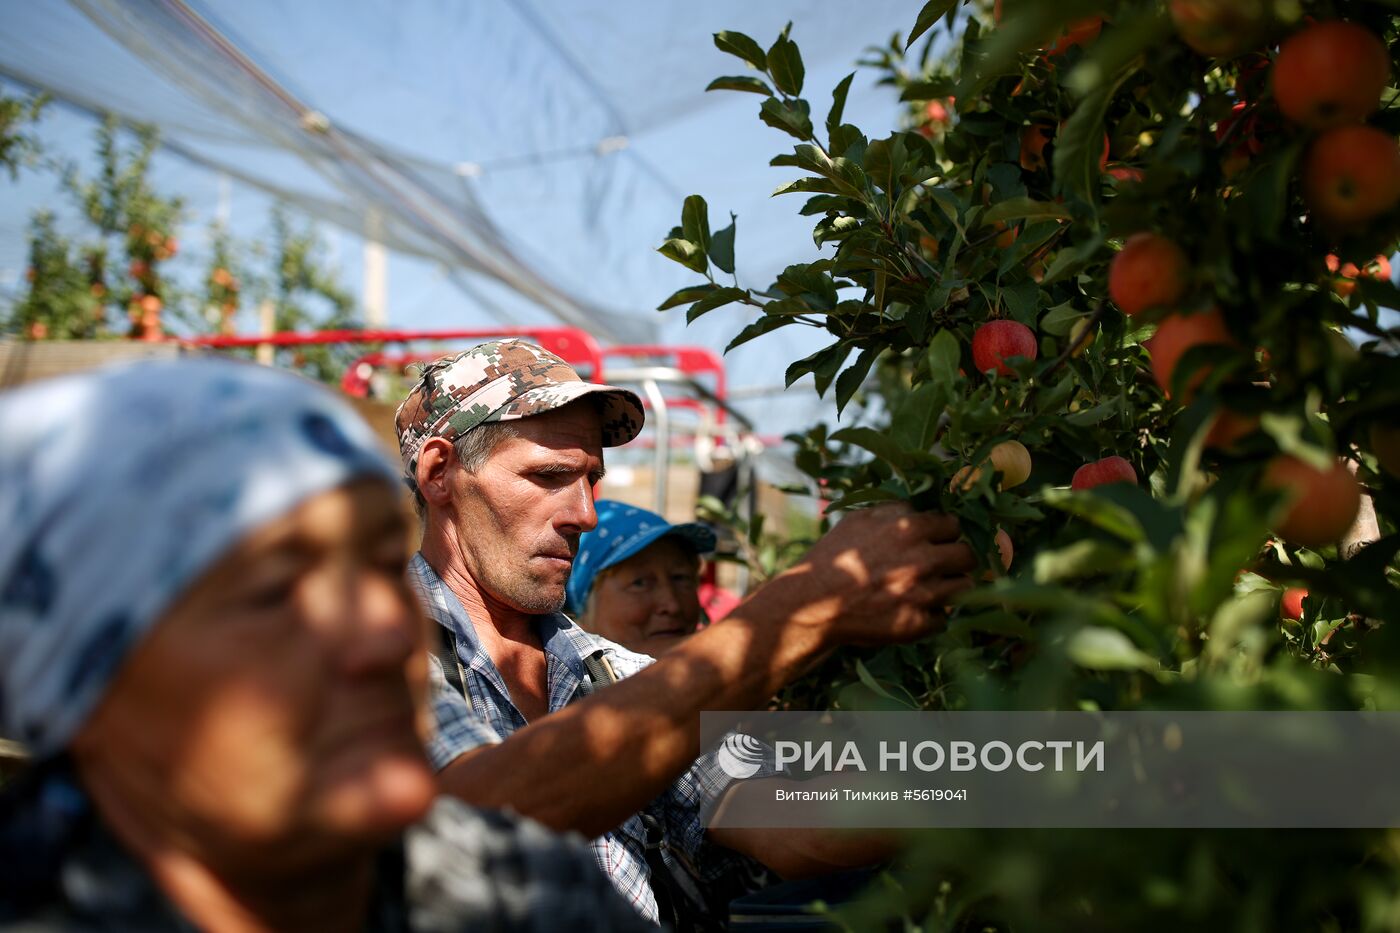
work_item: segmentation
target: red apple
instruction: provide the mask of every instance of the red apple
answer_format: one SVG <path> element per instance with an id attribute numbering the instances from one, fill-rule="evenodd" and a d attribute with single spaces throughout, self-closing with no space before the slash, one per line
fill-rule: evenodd
<path id="1" fill-rule="evenodd" d="M 974 333 L 972 341 L 972 351 L 974 363 L 979 372 L 995 371 L 1004 376 L 1011 376 L 1016 374 L 1004 361 L 1014 357 L 1025 357 L 1032 360 L 1037 359 L 1038 351 L 1035 336 L 1031 329 L 1018 322 L 1006 320 L 995 320 L 980 326 Z"/>
<path id="2" fill-rule="evenodd" d="M 1110 297 L 1124 313 L 1131 316 L 1149 308 L 1174 306 L 1185 295 L 1189 286 L 1190 262 L 1184 251 L 1173 241 L 1154 233 L 1144 232 L 1132 235 L 1111 262 L 1108 284 Z"/>
<path id="3" fill-rule="evenodd" d="M 1232 57 L 1246 51 L 1258 43 L 1269 19 L 1263 0 L 1171 0 L 1169 11 L 1179 35 L 1186 44 L 1203 55 L 1214 57 Z"/>
<path id="4" fill-rule="evenodd" d="M 1112 483 L 1125 482 L 1137 485 L 1138 477 L 1131 463 L 1121 456 L 1113 455 L 1094 462 L 1084 464 L 1075 471 L 1070 487 L 1075 490 L 1083 490 Z"/>
<path id="5" fill-rule="evenodd" d="M 1283 490 L 1286 494 L 1286 512 L 1274 530 L 1287 541 L 1310 548 L 1319 548 L 1337 541 L 1349 530 L 1359 510 L 1361 494 L 1359 484 L 1345 465 L 1337 461 L 1330 469 L 1319 469 L 1291 455 L 1279 455 L 1267 464 L 1261 481 L 1265 488 Z"/>
<path id="6" fill-rule="evenodd" d="M 1230 333 L 1218 308 L 1212 308 L 1206 311 L 1193 314 L 1175 314 L 1163 319 L 1158 326 L 1157 332 L 1146 344 L 1149 353 L 1154 378 L 1161 389 L 1170 397 L 1173 375 L 1182 356 L 1191 348 L 1204 345 L 1237 345 Z M 1182 404 L 1188 404 L 1195 391 L 1208 375 L 1209 365 L 1197 368 L 1187 383 Z"/>
<path id="7" fill-rule="evenodd" d="M 1272 72 L 1274 97 L 1281 112 L 1289 119 L 1308 128 L 1319 129 L 1363 121 L 1378 108 L 1381 95 L 1389 82 L 1390 68 L 1389 54 L 1380 39 L 1368 29 L 1353 23 L 1335 20 L 1312 24 L 1290 37 L 1282 44 Z"/>
<path id="8" fill-rule="evenodd" d="M 1394 137 L 1376 128 L 1365 125 L 1344 125 L 1327 130 L 1314 140 L 1305 157 L 1302 173 L 1302 187 L 1304 198 L 1316 218 L 1326 226 L 1345 229 L 1362 225 L 1374 218 L 1389 211 L 1400 201 L 1400 151 Z"/>

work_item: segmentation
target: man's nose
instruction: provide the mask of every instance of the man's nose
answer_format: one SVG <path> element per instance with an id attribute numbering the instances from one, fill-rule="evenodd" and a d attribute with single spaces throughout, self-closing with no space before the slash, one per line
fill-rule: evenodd
<path id="1" fill-rule="evenodd" d="M 565 508 L 555 514 L 561 529 L 581 533 L 591 531 L 596 527 L 598 522 L 592 486 L 587 479 L 581 479 L 570 487 L 568 501 Z"/>

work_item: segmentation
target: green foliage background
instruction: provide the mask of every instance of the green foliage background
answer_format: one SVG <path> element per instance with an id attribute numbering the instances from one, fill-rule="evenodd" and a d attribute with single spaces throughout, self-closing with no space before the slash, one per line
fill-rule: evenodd
<path id="1" fill-rule="evenodd" d="M 125 128 L 109 117 L 95 130 L 96 173 L 87 178 L 74 167 L 44 156 L 35 126 L 45 102 L 0 97 L 0 163 L 14 178 L 23 167 L 58 172 L 70 197 L 89 226 L 79 240 L 60 233 L 51 212 L 41 210 L 31 220 L 27 287 L 8 312 L 0 312 L 0 333 L 31 339 L 108 339 L 143 336 L 139 303 L 148 295 L 159 300 L 161 332 L 150 337 L 232 332 L 238 315 L 266 301 L 271 302 L 273 325 L 276 330 L 347 329 L 361 326 L 355 300 L 325 261 L 322 244 L 309 223 L 299 222 L 280 206 L 273 210 L 271 242 L 237 242 L 217 224 L 208 231 L 212 249 L 201 277 L 169 275 L 169 263 L 190 263 L 179 247 L 178 233 L 188 226 L 182 200 L 161 194 L 152 179 L 151 161 L 159 143 L 157 132 L 147 127 Z M 277 351 L 276 363 L 326 381 L 337 382 L 350 359 L 364 350 L 315 345 Z"/>
<path id="2" fill-rule="evenodd" d="M 986 6 L 938 0 L 911 12 L 911 39 L 871 51 L 866 61 L 909 105 L 907 125 L 878 138 L 842 120 L 850 76 L 837 85 L 818 124 L 793 26 L 766 47 L 747 35 L 719 32 L 714 43 L 749 67 L 709 88 L 760 95 L 759 118 L 795 143 L 771 161 L 795 174 L 775 195 L 802 195 L 823 259 L 786 268 L 767 288 L 744 287 L 734 275 L 735 221 L 714 230 L 704 198 L 692 195 L 659 251 L 705 277 L 660 304 L 695 317 L 736 302 L 756 311 L 730 347 L 791 325 L 824 329 L 832 342 L 788 368 L 788 384 L 809 373 L 845 416 L 839 430 L 823 423 L 797 438 L 799 465 L 822 486 L 832 512 L 894 499 L 959 515 L 968 541 L 988 555 L 998 526 L 1017 543 L 1011 572 L 974 591 L 951 613 L 944 633 L 917 645 L 842 653 L 781 697 L 792 708 L 1059 709 L 1395 709 L 1400 702 L 1397 567 L 1400 483 L 1375 460 L 1368 433 L 1400 425 L 1400 363 L 1379 309 L 1400 307 L 1400 292 L 1388 281 L 1363 280 L 1350 298 L 1335 294 L 1327 254 L 1360 264 L 1396 248 L 1397 211 L 1340 234 L 1311 219 L 1297 182 L 1313 134 L 1288 124 L 1273 106 L 1267 78 L 1278 40 L 1314 19 L 1348 18 L 1373 30 L 1396 55 L 1396 4 L 1379 0 L 1214 4 L 1248 20 L 1257 40 L 1230 57 L 1206 58 L 1180 40 L 1166 4 L 1141 0 L 1008 3 L 999 26 Z M 1351 930 L 1400 928 L 1400 836 L 1377 832 L 935 832 L 918 835 L 903 865 L 847 920 L 854 929 L 968 930 L 1127 929 Z M 1321 466 L 1349 459 L 1376 510 L 1377 532 L 1321 549 L 1298 548 L 1269 533 L 1289 504 L 1259 483 L 1263 465 L 1282 452 Z M 1125 237 L 1147 229 L 1171 238 L 1191 256 L 1193 290 L 1180 307 L 1125 317 L 1107 298 L 1107 269 Z M 1239 346 L 1190 349 L 1175 383 L 1205 366 L 1210 374 L 1188 408 L 1169 401 L 1151 378 L 1144 343 L 1165 312 L 1218 306 Z M 1017 360 L 1013 377 L 979 374 L 969 351 L 973 331 L 993 319 L 1015 320 L 1036 332 L 1039 358 Z M 1029 483 L 1001 491 L 989 469 L 969 492 L 949 487 L 952 474 L 1009 439 L 1026 445 L 1034 463 Z M 1129 459 L 1141 482 L 1070 491 L 1075 468 L 1113 453 Z M 1222 406 L 1259 423 L 1259 430 L 1226 451 L 1205 443 Z M 1092 15 L 1107 19 L 1096 38 L 1051 55 L 1042 51 L 1072 23 Z M 918 37 L 954 27 L 967 24 L 948 58 L 907 57 Z M 1400 122 L 1393 86 L 1369 122 L 1394 137 Z M 1308 588 L 1301 621 L 1279 617 L 1282 587 Z M 1333 787 L 1298 787 L 1299 808 L 1313 795 L 1345 793 L 1347 774 Z M 1022 141 L 1037 131 L 1050 141 L 1038 158 Z"/>

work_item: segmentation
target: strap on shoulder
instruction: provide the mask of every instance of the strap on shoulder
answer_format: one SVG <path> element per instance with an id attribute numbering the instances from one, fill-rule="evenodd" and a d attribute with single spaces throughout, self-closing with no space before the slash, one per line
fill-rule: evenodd
<path id="1" fill-rule="evenodd" d="M 456 648 L 456 640 L 454 634 L 445 626 L 435 623 L 436 635 L 432 640 L 433 652 L 441 663 L 444 676 L 453 689 L 470 705 L 471 699 L 465 688 L 465 675 Z"/>
<path id="2" fill-rule="evenodd" d="M 593 686 L 597 688 L 615 683 L 619 678 L 606 656 L 605 651 L 601 648 L 583 658 L 584 665 Z"/>

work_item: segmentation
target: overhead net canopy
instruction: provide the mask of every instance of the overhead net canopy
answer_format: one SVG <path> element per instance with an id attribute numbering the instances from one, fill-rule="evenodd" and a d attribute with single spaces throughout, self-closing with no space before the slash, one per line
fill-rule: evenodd
<path id="1" fill-rule="evenodd" d="M 786 264 L 816 258 L 808 219 L 797 216 L 798 203 L 767 197 L 788 175 L 766 163 L 792 141 L 757 121 L 757 96 L 702 91 L 712 77 L 745 72 L 743 63 L 714 49 L 711 33 L 736 28 L 767 45 L 790 19 L 808 69 L 805 94 L 819 109 L 865 48 L 911 26 L 918 4 L 885 0 L 848 4 L 737 0 L 682 6 L 620 0 L 513 0 L 452 4 L 357 0 L 290 4 L 259 0 L 72 0 L 68 3 L 8 4 L 0 14 L 0 73 L 13 87 L 46 90 L 65 106 L 69 122 L 105 112 L 159 128 L 164 149 L 157 186 L 177 185 L 196 220 L 222 215 L 232 230 L 264 220 L 240 215 L 241 194 L 280 200 L 339 230 L 351 245 L 369 237 L 392 253 L 388 324 L 410 327 L 567 324 L 585 328 L 605 343 L 697 344 L 720 350 L 747 320 L 740 310 L 718 310 L 687 329 L 682 315 L 653 311 L 662 298 L 696 278 L 654 252 L 691 192 L 705 195 L 717 220 L 729 209 L 738 213 L 740 283 L 764 288 Z M 781 384 L 783 364 L 817 348 L 821 335 L 791 328 L 734 351 L 728 361 L 735 386 Z M 857 76 L 846 118 L 879 133 L 892 126 L 899 104 L 871 73 Z M 23 264 L 24 204 L 0 221 L 0 266 L 13 271 Z M 765 431 L 799 426 L 813 411 L 809 392 L 774 426 L 775 405 L 763 405 Z M 76 133 L 64 145 L 83 149 Z"/>

